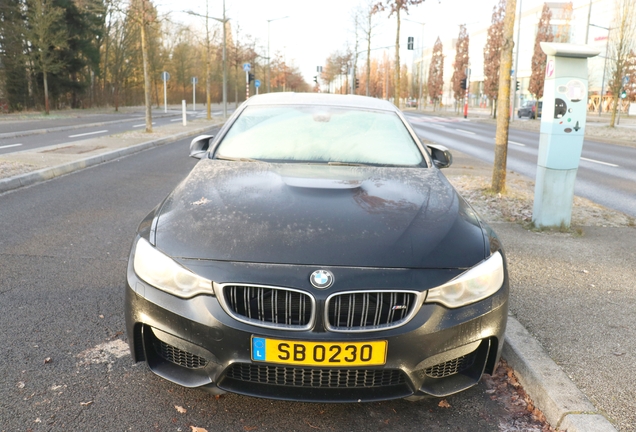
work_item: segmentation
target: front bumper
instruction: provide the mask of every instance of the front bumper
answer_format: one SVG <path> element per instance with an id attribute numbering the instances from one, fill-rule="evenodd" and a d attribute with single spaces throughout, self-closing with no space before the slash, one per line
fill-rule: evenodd
<path id="1" fill-rule="evenodd" d="M 126 317 L 128 338 L 134 361 L 146 361 L 151 370 L 159 376 L 186 387 L 201 387 L 214 393 L 231 392 L 252 396 L 286 400 L 325 402 L 360 402 L 429 395 L 440 397 L 452 394 L 475 385 L 484 373 L 492 373 L 498 361 L 503 343 L 508 307 L 508 279 L 506 275 L 502 288 L 491 297 L 467 307 L 450 309 L 434 304 L 423 304 L 413 318 L 403 326 L 381 331 L 354 333 L 327 332 L 319 319 L 311 330 L 289 331 L 265 328 L 237 321 L 226 312 L 217 298 L 211 295 L 200 295 L 190 299 L 181 299 L 150 286 L 138 278 L 129 263 L 126 294 Z M 251 361 L 251 340 L 252 336 L 304 341 L 340 342 L 386 340 L 388 344 L 386 365 L 377 367 L 324 368 L 268 364 Z M 232 268 L 214 269 L 215 274 L 223 273 L 232 280 L 252 275 L 255 265 L 243 267 L 227 264 Z M 329 293 L 315 291 L 317 310 L 324 306 L 324 299 Z M 274 267 L 260 276 L 280 280 Z M 428 271 L 421 271 L 428 273 L 429 279 L 437 279 Z M 297 289 L 309 289 L 303 286 L 293 286 Z M 300 273 L 306 273 L 305 269 L 295 269 Z M 352 272 L 368 271 L 353 268 Z M 363 280 L 375 279 L 359 277 Z"/>

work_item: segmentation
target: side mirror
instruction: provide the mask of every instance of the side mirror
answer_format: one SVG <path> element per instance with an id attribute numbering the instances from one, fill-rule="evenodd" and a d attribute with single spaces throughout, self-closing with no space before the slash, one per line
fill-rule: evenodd
<path id="1" fill-rule="evenodd" d="M 190 145 L 190 152 L 189 156 L 195 158 L 200 159 L 204 156 L 207 151 L 209 147 L 210 142 L 214 135 L 200 135 L 193 139 Z"/>
<path id="2" fill-rule="evenodd" d="M 441 145 L 431 144 L 427 144 L 428 149 L 431 153 L 433 161 L 436 167 L 441 169 L 450 167 L 452 163 L 452 155 L 449 150 L 445 147 Z"/>

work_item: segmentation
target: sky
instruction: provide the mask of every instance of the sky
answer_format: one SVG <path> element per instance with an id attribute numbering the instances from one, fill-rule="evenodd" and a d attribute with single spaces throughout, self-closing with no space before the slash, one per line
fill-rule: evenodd
<path id="1" fill-rule="evenodd" d="M 361 5 L 368 4 L 371 0 L 225 0 L 226 15 L 232 24 L 232 30 L 235 36 L 238 25 L 241 34 L 249 34 L 257 40 L 263 56 L 267 55 L 268 38 L 272 58 L 276 52 L 280 52 L 287 62 L 298 67 L 308 83 L 312 82 L 318 65 L 324 65 L 328 56 L 335 51 L 343 51 L 349 46 L 353 51 L 355 42 L 353 19 L 353 11 Z M 448 38 L 457 36 L 460 24 L 467 24 L 469 33 L 472 28 L 483 28 L 489 25 L 496 0 L 427 0 L 422 4 L 410 7 L 409 16 L 401 15 L 405 19 L 425 23 L 423 31 L 421 25 L 407 21 L 401 22 L 401 57 L 407 63 L 411 58 L 406 48 L 407 36 L 414 36 L 418 42 L 424 31 L 424 42 L 425 48 L 433 45 L 437 37 Z M 193 17 L 183 12 L 190 10 L 205 15 L 206 0 L 153 0 L 161 13 L 169 13 L 171 20 L 189 24 L 204 30 L 204 19 Z M 373 18 L 380 24 L 372 41 L 372 47 L 395 47 L 396 23 L 395 16 L 388 18 L 388 14 L 382 13 Z M 223 14 L 223 0 L 208 0 L 210 16 L 221 18 Z M 523 0 L 524 3 L 535 3 L 539 0 Z M 373 52 L 380 55 L 384 51 L 380 49 Z M 388 52 L 394 57 L 394 48 Z M 268 34 L 268 20 L 272 20 L 269 24 L 269 39 Z"/>

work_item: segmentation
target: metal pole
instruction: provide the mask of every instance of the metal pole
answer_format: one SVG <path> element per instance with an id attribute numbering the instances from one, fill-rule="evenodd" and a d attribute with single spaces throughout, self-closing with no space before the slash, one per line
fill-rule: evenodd
<path id="1" fill-rule="evenodd" d="M 222 20 L 223 28 L 223 50 L 222 54 L 223 70 L 223 112 L 224 118 L 227 118 L 227 77 L 226 54 L 226 31 L 227 27 L 226 25 L 227 21 L 226 19 L 225 0 L 223 0 L 223 22 Z"/>
<path id="2" fill-rule="evenodd" d="M 267 20 L 268 25 L 267 40 L 267 77 L 266 75 L 267 81 L 267 93 L 270 93 L 270 22 L 273 20 Z"/>
<path id="3" fill-rule="evenodd" d="M 511 122 L 514 121 L 517 102 L 516 86 L 518 74 L 519 43 L 520 39 L 521 18 L 522 14 L 522 1 L 524 0 L 519 0 L 519 11 L 517 23 L 517 34 L 515 46 L 515 56 L 514 75 L 512 83 L 515 86 L 514 91 L 511 91 L 512 101 L 512 109 L 510 119 Z"/>
<path id="4" fill-rule="evenodd" d="M 164 71 L 163 76 L 164 92 L 164 113 L 167 113 L 167 90 L 165 72 Z"/>
<path id="5" fill-rule="evenodd" d="M 588 13 L 586 30 L 585 43 L 586 44 L 588 44 L 589 34 L 589 30 L 591 15 L 592 6 L 593 0 L 590 0 L 589 2 Z"/>
<path id="6" fill-rule="evenodd" d="M 420 68 L 419 84 L 418 105 L 418 109 L 423 110 L 423 74 L 424 52 L 424 34 L 425 28 L 423 23 L 422 25 L 421 51 Z"/>
<path id="7" fill-rule="evenodd" d="M 193 111 L 196 111 L 196 92 L 195 94 L 196 82 L 194 78 L 193 79 L 192 81 L 193 85 Z"/>
<path id="8" fill-rule="evenodd" d="M 609 52 L 609 45 L 611 32 L 611 28 L 608 28 L 608 38 L 606 44 L 606 48 L 604 64 L 603 72 L 602 83 L 600 91 L 599 110 L 599 117 L 601 116 L 602 112 L 603 98 L 604 94 L 605 78 L 607 63 L 607 59 Z"/>

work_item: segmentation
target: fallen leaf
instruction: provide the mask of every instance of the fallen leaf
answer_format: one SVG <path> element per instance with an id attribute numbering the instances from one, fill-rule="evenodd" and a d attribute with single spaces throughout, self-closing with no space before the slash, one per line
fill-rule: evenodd
<path id="1" fill-rule="evenodd" d="M 191 430 L 191 432 L 209 432 L 206 429 L 193 426 L 190 426 Z"/>
<path id="2" fill-rule="evenodd" d="M 51 363 L 52 361 L 53 360 L 49 357 L 48 357 L 44 359 L 44 364 Z"/>
<path id="3" fill-rule="evenodd" d="M 25 383 L 21 381 L 17 383 L 16 387 L 20 389 L 23 389 L 25 387 Z"/>
<path id="4" fill-rule="evenodd" d="M 105 316 L 101 314 L 100 313 L 99 318 L 103 319 L 104 317 Z"/>
<path id="5" fill-rule="evenodd" d="M 245 426 L 242 428 L 246 431 L 252 431 L 258 428 L 251 426 Z"/>
<path id="6" fill-rule="evenodd" d="M 184 408 L 180 406 L 175 405 L 175 409 L 180 413 L 183 414 L 187 412 L 188 411 Z"/>
<path id="7" fill-rule="evenodd" d="M 94 403 L 92 402 L 94 401 L 90 401 L 86 402 L 80 402 L 80 405 L 83 406 L 88 406 Z"/>
<path id="8" fill-rule="evenodd" d="M 452 406 L 444 399 L 440 401 L 438 405 L 441 408 L 449 408 Z"/>

